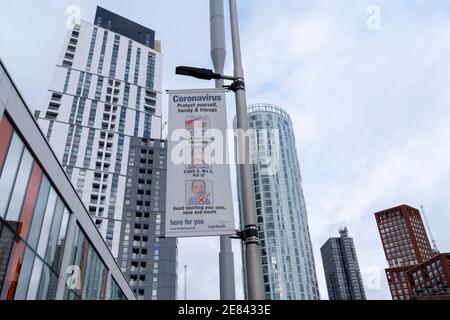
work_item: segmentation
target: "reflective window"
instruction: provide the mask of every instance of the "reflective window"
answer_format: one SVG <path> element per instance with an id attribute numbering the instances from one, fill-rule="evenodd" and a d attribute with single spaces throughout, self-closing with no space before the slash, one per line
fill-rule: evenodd
<path id="1" fill-rule="evenodd" d="M 25 299 L 30 281 L 35 255 L 34 253 L 37 247 L 40 232 L 42 225 L 45 209 L 50 190 L 50 184 L 47 178 L 44 177 L 41 183 L 39 194 L 34 212 L 27 243 L 29 247 L 26 251 L 17 289 L 15 299 Z"/>
<path id="2" fill-rule="evenodd" d="M 24 146 L 19 136 L 15 133 L 12 138 L 6 158 L 4 166 L 0 179 L 0 193 L 2 196 L 0 200 L 0 217 L 5 218 L 6 212 L 9 202 L 18 170 L 24 147 Z"/>
<path id="3" fill-rule="evenodd" d="M 6 149 L 3 144 L 1 159 L 5 159 L 0 178 L 0 194 L 5 195 L 0 198 L 0 289 L 1 299 L 9 300 L 14 299 L 54 299 L 59 279 L 60 267 L 69 217 L 69 213 L 39 166 L 34 160 L 33 156 L 25 147 L 18 134 L 14 133 Z M 0 128 L 3 134 L 4 123 Z M 2 121 L 7 121 L 5 116 Z"/>
<path id="4" fill-rule="evenodd" d="M 0 250 L 0 265 L 2 266 L 7 266 L 9 261 L 11 251 L 13 247 L 14 243 L 15 234 L 14 230 L 1 219 L 0 220 L 0 239 L 1 243 Z M 2 290 L 3 286 L 6 275 L 7 270 L 3 267 L 0 270 L 0 293 Z"/>
<path id="5" fill-rule="evenodd" d="M 25 149 L 21 160 L 17 176 L 16 177 L 15 184 L 9 205 L 6 216 L 6 221 L 18 221 L 19 219 L 24 197 L 27 189 L 33 163 L 33 158 L 28 150 Z"/>
<path id="6" fill-rule="evenodd" d="M 110 287 L 109 300 L 126 300 L 126 298 L 124 294 L 113 277 L 111 277 L 110 283 Z"/>
<path id="7" fill-rule="evenodd" d="M 105 265 L 79 226 L 77 225 L 71 253 L 71 260 L 70 264 L 72 268 L 69 278 L 71 279 L 70 286 L 66 288 L 65 298 L 69 300 L 101 300 L 105 299 L 108 271 Z"/>

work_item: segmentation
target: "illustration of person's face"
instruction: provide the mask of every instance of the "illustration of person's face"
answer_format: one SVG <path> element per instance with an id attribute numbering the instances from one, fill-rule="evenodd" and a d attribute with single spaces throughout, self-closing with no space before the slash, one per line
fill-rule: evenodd
<path id="1" fill-rule="evenodd" d="M 194 194 L 198 195 L 200 194 L 204 194 L 206 188 L 205 183 L 204 181 L 194 181 L 192 185 L 192 189 Z"/>
<path id="2" fill-rule="evenodd" d="M 203 129 L 204 125 L 203 119 L 199 118 L 201 119 L 196 119 L 194 122 L 194 126 L 193 124 L 194 129 Z"/>
<path id="3" fill-rule="evenodd" d="M 203 159 L 204 153 L 203 148 L 199 147 L 193 149 L 193 164 L 195 165 L 199 165 L 203 164 Z"/>

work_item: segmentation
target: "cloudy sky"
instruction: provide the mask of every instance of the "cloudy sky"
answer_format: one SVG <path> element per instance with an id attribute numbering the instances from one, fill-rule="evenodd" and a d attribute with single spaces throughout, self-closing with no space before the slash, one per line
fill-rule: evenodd
<path id="1" fill-rule="evenodd" d="M 248 103 L 267 103 L 279 105 L 289 111 L 294 123 L 317 271 L 322 299 L 328 299 L 320 256 L 320 247 L 331 236 L 336 236 L 338 227 L 347 226 L 355 242 L 368 299 L 390 299 L 383 269 L 386 265 L 373 214 L 377 211 L 402 204 L 425 206 L 432 229 L 441 251 L 450 251 L 448 228 L 450 221 L 450 89 L 450 2 L 446 0 L 350 0 L 337 2 L 333 0 L 239 0 L 239 8 L 243 53 L 248 91 Z M 141 0 L 120 1 L 36 0 L 0 0 L 0 56 L 10 71 L 28 103 L 34 109 L 40 109 L 45 101 L 46 92 L 66 32 L 67 8 L 72 5 L 80 6 L 82 20 L 93 21 L 96 3 L 155 30 L 164 52 L 164 89 L 198 88 L 206 86 L 203 82 L 175 76 L 174 69 L 176 65 L 211 66 L 209 52 L 209 10 L 207 0 Z M 188 299 L 217 299 L 219 295 L 218 272 L 218 238 L 180 240 L 179 257 L 179 293 L 183 299 L 183 265 L 188 264 Z M 243 298 L 239 243 L 235 242 L 237 298 Z M 231 53 L 227 61 L 226 73 L 232 74 Z M 229 109 L 230 119 L 235 113 L 231 95 Z M 163 102 L 163 111 L 166 115 L 167 103 Z"/>

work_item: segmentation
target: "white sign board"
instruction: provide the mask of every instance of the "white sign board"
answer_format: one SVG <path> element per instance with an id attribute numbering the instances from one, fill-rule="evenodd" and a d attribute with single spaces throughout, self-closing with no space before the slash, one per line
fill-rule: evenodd
<path id="1" fill-rule="evenodd" d="M 165 237 L 195 237 L 228 235 L 235 234 L 235 226 L 231 189 L 230 168 L 226 160 L 226 136 L 227 122 L 225 89 L 199 89 L 197 90 L 186 90 L 168 91 L 169 99 L 169 111 L 167 180 Z"/>

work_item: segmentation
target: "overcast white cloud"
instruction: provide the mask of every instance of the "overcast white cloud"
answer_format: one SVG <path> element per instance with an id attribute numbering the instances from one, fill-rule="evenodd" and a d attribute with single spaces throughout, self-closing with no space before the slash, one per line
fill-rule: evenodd
<path id="1" fill-rule="evenodd" d="M 319 247 L 331 236 L 336 236 L 339 226 L 348 226 L 355 241 L 368 297 L 373 300 L 390 298 L 384 274 L 386 264 L 373 215 L 375 211 L 405 203 L 418 207 L 421 203 L 426 207 L 430 223 L 442 251 L 450 251 L 450 239 L 447 228 L 450 222 L 450 203 L 447 191 L 450 184 L 450 94 L 448 88 L 450 81 L 450 2 L 443 0 L 428 1 L 420 0 L 348 0 L 343 3 L 331 0 L 241 1 L 240 7 L 243 54 L 247 79 L 249 103 L 263 102 L 276 104 L 285 108 L 293 118 L 318 274 L 322 298 L 327 298 Z M 66 8 L 73 3 L 81 6 L 83 20 L 92 21 L 96 3 L 156 30 L 158 39 L 162 40 L 165 63 L 164 89 L 204 87 L 206 83 L 173 76 L 175 65 L 211 66 L 209 54 L 209 13 L 207 1 L 130 1 L 125 5 L 123 1 L 18 1 L 0 0 L 0 56 L 7 65 L 30 106 L 37 108 L 43 103 L 66 30 Z M 179 258 L 179 293 L 183 298 L 183 264 L 188 264 L 189 299 L 218 299 L 218 239 L 189 239 L 180 241 Z M 378 31 L 367 28 L 367 10 L 372 4 L 379 7 L 381 15 L 381 27 Z M 235 242 L 237 298 L 242 298 L 242 282 L 239 245 Z M 232 73 L 230 53 L 225 71 Z M 233 117 L 233 102 L 228 110 Z"/>

